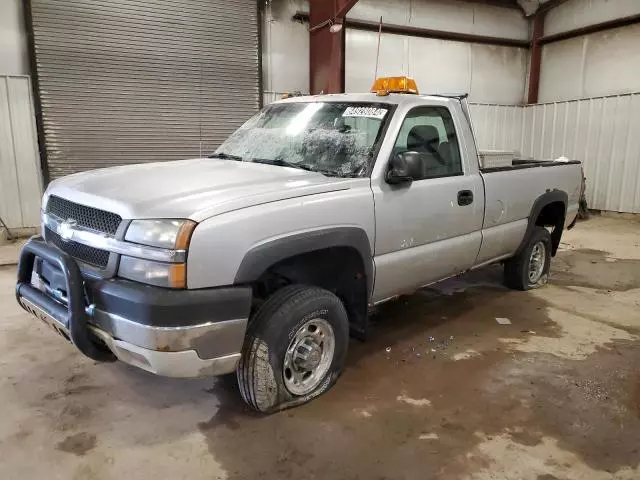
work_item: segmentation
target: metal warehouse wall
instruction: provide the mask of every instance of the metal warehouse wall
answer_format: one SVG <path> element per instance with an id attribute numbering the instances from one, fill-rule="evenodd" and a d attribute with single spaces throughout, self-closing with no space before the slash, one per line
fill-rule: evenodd
<path id="1" fill-rule="evenodd" d="M 553 9 L 551 14 L 548 15 L 545 22 L 545 35 L 551 35 L 611 20 L 634 15 L 640 13 L 640 2 L 637 0 L 570 0 Z"/>
<path id="2" fill-rule="evenodd" d="M 437 92 L 470 92 L 472 101 L 518 104 L 523 102 L 528 56 L 526 49 L 485 45 L 383 34 L 382 38 L 379 74 L 384 75 L 406 74 L 415 76 L 422 91 Z M 385 23 L 435 29 L 463 33 L 494 36 L 525 41 L 528 37 L 528 23 L 518 10 L 452 0 L 402 0 L 395 2 L 376 0 L 360 0 L 349 14 L 347 18 L 377 22 L 382 15 Z M 263 73 L 266 103 L 272 100 L 276 92 L 309 91 L 309 24 L 292 22 L 291 17 L 297 12 L 308 12 L 308 3 L 303 0 L 274 0 L 266 9 L 263 30 Z M 375 33 L 346 28 L 346 91 L 368 91 L 372 84 L 375 65 L 377 38 Z"/>
<path id="3" fill-rule="evenodd" d="M 582 161 L 587 179 L 587 198 L 591 209 L 631 213 L 640 213 L 640 134 L 640 93 L 610 96 L 524 106 L 471 104 L 471 112 L 478 145 L 481 150 L 508 150 L 520 152 L 522 156 L 540 159 L 554 159 L 561 156 Z"/>
<path id="4" fill-rule="evenodd" d="M 471 103 L 470 108 L 473 126 L 477 143 L 480 150 L 505 150 L 517 152 L 522 152 L 523 146 L 522 138 L 523 140 L 524 117 L 525 108 L 521 106 L 511 105 L 485 104 Z"/>
<path id="5" fill-rule="evenodd" d="M 1 0 L 0 13 L 0 75 L 25 75 L 29 73 L 29 69 L 27 49 L 27 37 L 23 15 L 23 5 L 22 0 Z"/>
<path id="6" fill-rule="evenodd" d="M 523 102 L 528 58 L 527 49 L 387 34 L 382 34 L 378 75 L 390 75 L 406 74 L 415 78 L 421 91 L 432 93 L 468 92 L 472 101 L 497 103 L 518 104 Z M 447 0 L 401 0 L 394 2 L 383 0 L 360 0 L 349 13 L 348 18 L 378 22 L 382 15 L 384 23 L 469 34 L 484 35 L 519 40 L 528 40 L 528 22 L 518 10 L 468 2 Z M 377 33 L 347 29 L 345 86 L 347 91 L 367 91 L 372 83 L 376 61 Z"/>
<path id="7" fill-rule="evenodd" d="M 35 126 L 34 111 L 29 76 L 29 64 L 27 50 L 27 36 L 23 14 L 23 0 L 2 0 L 0 10 L 0 216 L 7 224 L 9 228 L 31 228 L 39 225 L 39 216 L 41 193 L 41 174 Z"/>
<path id="8" fill-rule="evenodd" d="M 640 24 L 637 24 L 582 36 L 549 44 L 543 47 L 539 98 L 539 102 L 546 102 L 635 92 L 640 91 Z M 640 14 L 640 0 L 571 0 L 550 11 L 545 22 L 545 35 L 551 35 L 611 20 Z"/>
<path id="9" fill-rule="evenodd" d="M 504 8 L 485 4 L 456 0 L 396 0 L 392 2 L 385 0 L 360 0 L 349 13 L 347 17 L 378 22 L 381 15 L 384 23 L 410 26 L 461 33 L 465 33 L 523 40 L 528 40 L 528 22 L 519 10 L 511 8 Z"/>
<path id="10" fill-rule="evenodd" d="M 469 93 L 471 101 L 519 104 L 523 99 L 528 57 L 527 49 L 500 46 L 484 45 L 433 39 L 409 37 L 391 34 L 383 34 L 381 40 L 378 76 L 387 76 L 408 75 L 416 79 L 420 92 L 431 93 Z M 373 82 L 377 44 L 377 33 L 348 29 L 346 36 L 345 88 L 347 92 L 369 91 Z"/>
<path id="11" fill-rule="evenodd" d="M 0 215 L 9 228 L 25 228 L 38 226 L 40 217 L 40 201 L 42 192 L 40 166 L 30 82 L 28 76 L 0 76 Z"/>
<path id="12" fill-rule="evenodd" d="M 539 158 L 556 158 L 561 155 L 582 161 L 587 179 L 587 198 L 590 208 L 619 212 L 640 213 L 640 129 L 640 93 L 528 106 L 525 111 L 522 154 Z"/>
<path id="13" fill-rule="evenodd" d="M 282 0 L 274 0 L 265 8 L 263 20 L 262 37 L 262 66 L 264 98 L 265 104 L 270 103 L 281 95 L 281 92 L 309 92 L 309 24 L 291 21 L 292 17 L 298 12 L 308 12 L 309 8 L 307 2 L 303 0 L 292 1 Z"/>

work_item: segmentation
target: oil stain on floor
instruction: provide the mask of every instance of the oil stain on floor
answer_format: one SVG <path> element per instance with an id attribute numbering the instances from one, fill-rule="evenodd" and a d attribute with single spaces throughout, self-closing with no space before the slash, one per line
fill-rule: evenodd
<path id="1" fill-rule="evenodd" d="M 375 314 L 370 341 L 352 343 L 346 372 L 332 391 L 306 406 L 267 417 L 254 416 L 245 411 L 231 378 L 223 380 L 214 390 L 222 402 L 216 415 L 199 425 L 213 455 L 232 479 L 259 478 L 403 479 L 514 478 L 640 478 L 640 417 L 638 413 L 640 350 L 634 330 L 609 327 L 594 344 L 566 341 L 560 350 L 539 347 L 547 343 L 560 342 L 571 333 L 549 313 L 554 307 L 538 296 L 506 290 L 500 286 L 500 268 L 473 273 L 384 306 Z M 587 283 L 580 273 L 582 264 L 600 258 L 606 274 L 588 283 L 592 288 L 625 289 L 637 288 L 635 262 L 606 262 L 604 252 L 574 252 L 560 257 L 559 268 L 552 273 L 552 288 Z M 495 317 L 512 319 L 510 325 L 499 325 Z M 493 476 L 497 461 L 505 476 Z M 526 349 L 530 341 L 537 348 Z"/>

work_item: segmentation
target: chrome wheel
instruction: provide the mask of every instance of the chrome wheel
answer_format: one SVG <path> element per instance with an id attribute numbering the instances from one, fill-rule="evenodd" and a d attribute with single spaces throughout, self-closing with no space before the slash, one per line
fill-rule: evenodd
<path id="1" fill-rule="evenodd" d="M 332 363 L 335 349 L 335 338 L 332 326 L 325 319 L 312 319 L 299 328 L 290 342 L 285 355 L 283 367 L 283 376 L 285 385 L 291 394 L 302 396 L 310 393 L 320 384 L 329 370 Z"/>
<path id="2" fill-rule="evenodd" d="M 545 265 L 546 259 L 546 245 L 542 242 L 538 242 L 533 246 L 529 262 L 529 267 L 528 276 L 530 284 L 536 284 L 540 279 L 543 273 Z"/>

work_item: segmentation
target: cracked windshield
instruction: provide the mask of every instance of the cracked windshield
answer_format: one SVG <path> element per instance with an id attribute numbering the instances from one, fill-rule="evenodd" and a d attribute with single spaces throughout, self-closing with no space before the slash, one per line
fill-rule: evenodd
<path id="1" fill-rule="evenodd" d="M 389 113 L 388 105 L 371 103 L 297 102 L 271 105 L 249 120 L 225 141 L 211 157 L 233 160 L 269 164 L 318 172 L 328 176 L 351 177 L 366 176 L 381 136 L 382 127 Z"/>

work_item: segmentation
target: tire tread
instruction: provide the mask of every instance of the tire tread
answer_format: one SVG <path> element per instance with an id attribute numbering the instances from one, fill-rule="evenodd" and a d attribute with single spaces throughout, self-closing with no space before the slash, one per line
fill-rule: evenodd
<path id="1" fill-rule="evenodd" d="M 271 328 L 281 328 L 277 325 L 269 325 L 268 320 L 286 305 L 286 309 L 293 309 L 300 303 L 332 295 L 331 293 L 320 288 L 301 285 L 290 285 L 275 292 L 258 310 L 248 327 L 240 361 L 237 370 L 237 375 L 240 393 L 244 401 L 256 410 L 263 412 L 269 412 L 272 408 L 269 398 L 269 377 L 273 377 L 274 373 L 270 364 L 268 346 L 257 335 L 258 331 Z"/>
<path id="2" fill-rule="evenodd" d="M 515 256 L 505 262 L 504 271 L 504 282 L 507 287 L 512 289 L 524 291 L 529 290 L 530 286 L 526 278 L 524 269 L 528 267 L 529 255 L 529 251 L 532 244 L 541 239 L 547 239 L 547 247 L 550 248 L 550 234 L 544 227 L 536 226 L 531 233 L 527 241 L 525 248 Z"/>

